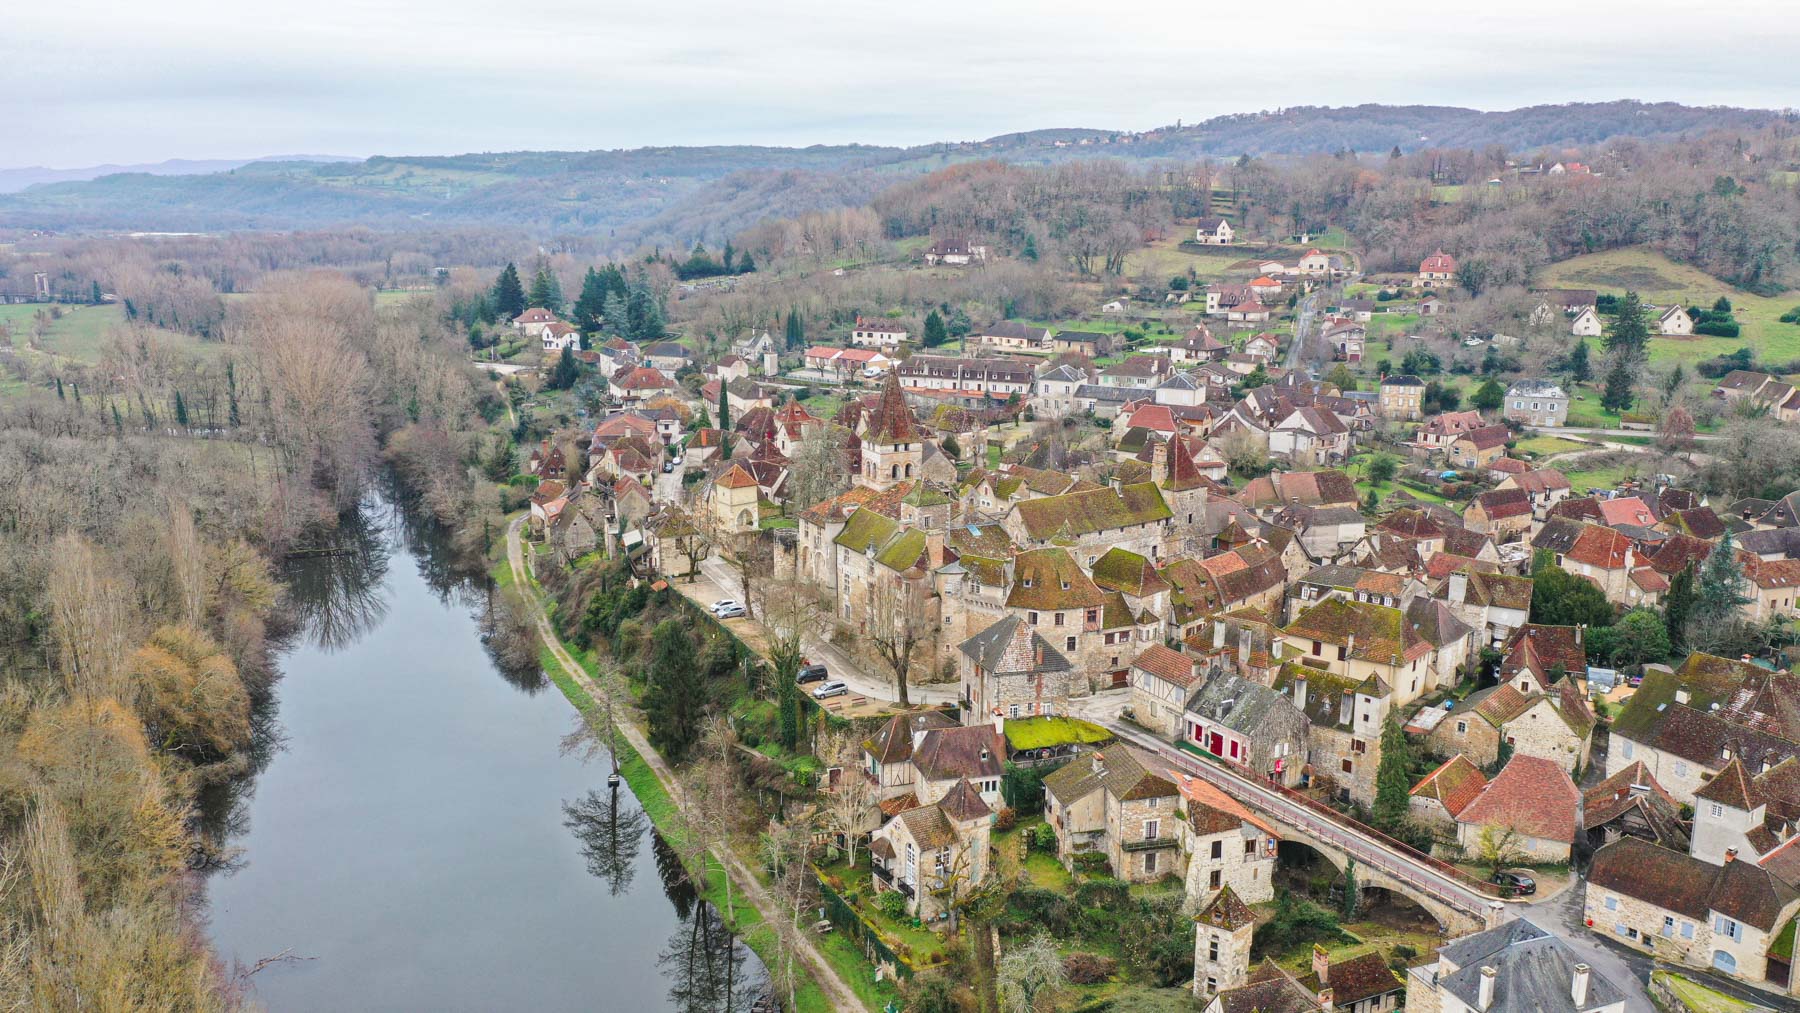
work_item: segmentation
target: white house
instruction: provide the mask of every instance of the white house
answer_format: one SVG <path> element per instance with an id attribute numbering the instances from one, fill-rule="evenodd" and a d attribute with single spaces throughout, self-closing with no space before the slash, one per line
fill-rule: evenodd
<path id="1" fill-rule="evenodd" d="M 1571 333 L 1576 336 L 1587 337 L 1599 337 L 1603 332 L 1603 326 L 1595 306 L 1585 306 L 1578 310 L 1571 323 Z"/>
<path id="2" fill-rule="evenodd" d="M 1662 311 L 1658 320 L 1658 334 L 1666 336 L 1683 336 L 1692 335 L 1694 331 L 1694 321 L 1681 305 L 1673 305 Z"/>
<path id="3" fill-rule="evenodd" d="M 1197 224 L 1195 239 L 1196 243 L 1203 245 L 1227 246 L 1232 244 L 1234 236 L 1231 226 L 1224 217 L 1200 218 Z"/>

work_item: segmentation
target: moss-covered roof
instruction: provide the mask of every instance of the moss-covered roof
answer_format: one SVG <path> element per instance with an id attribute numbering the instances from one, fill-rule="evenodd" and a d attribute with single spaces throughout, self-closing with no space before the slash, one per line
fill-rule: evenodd
<path id="1" fill-rule="evenodd" d="M 882 548 L 878 552 L 876 558 L 881 565 L 896 571 L 904 571 L 913 567 L 924 553 L 926 546 L 926 537 L 923 531 L 909 527 L 902 530 Z"/>
<path id="2" fill-rule="evenodd" d="M 850 516 L 844 528 L 834 540 L 834 544 L 844 547 L 854 552 L 866 552 L 870 547 L 883 545 L 898 528 L 898 523 L 876 511 L 860 507 Z"/>
<path id="3" fill-rule="evenodd" d="M 1172 514 L 1154 483 L 1144 482 L 1125 486 L 1118 490 L 1103 488 L 1019 502 L 1015 508 L 1031 537 L 1046 540 L 1059 536 L 1074 537 L 1154 523 L 1168 519 Z"/>

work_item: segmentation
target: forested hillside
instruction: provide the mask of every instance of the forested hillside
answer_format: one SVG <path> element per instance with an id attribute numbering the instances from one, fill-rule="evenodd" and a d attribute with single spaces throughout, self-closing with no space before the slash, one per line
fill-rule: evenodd
<path id="1" fill-rule="evenodd" d="M 1615 102 L 1540 106 L 1502 112 L 1431 106 L 1300 107 L 1272 112 L 1237 114 L 1142 132 L 1052 129 L 904 149 L 859 145 L 788 148 L 737 146 L 647 148 L 621 151 L 480 153 L 441 157 L 382 156 L 352 163 L 258 162 L 228 172 L 193 176 L 113 175 L 90 181 L 45 185 L 0 197 L 0 226 L 56 229 L 213 230 L 318 228 L 351 222 L 376 227 L 496 226 L 534 231 L 615 234 L 621 245 L 713 239 L 773 218 L 859 205 L 892 182 L 977 158 L 1033 165 L 1094 157 L 1161 161 L 1325 153 L 1496 149 L 1528 155 L 1625 136 L 1653 140 L 1724 129 L 1750 131 L 1793 118 L 1791 114 L 1752 110 Z"/>

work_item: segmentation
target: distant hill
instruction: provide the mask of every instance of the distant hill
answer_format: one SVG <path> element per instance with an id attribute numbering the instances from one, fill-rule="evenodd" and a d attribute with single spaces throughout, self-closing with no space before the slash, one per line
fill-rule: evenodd
<path id="1" fill-rule="evenodd" d="M 606 234 L 624 243 L 643 238 L 691 241 L 773 216 L 862 203 L 886 184 L 960 161 L 985 158 L 1032 164 L 1080 158 L 1189 159 L 1391 149 L 1504 147 L 1515 152 L 1596 143 L 1619 135 L 1655 139 L 1716 129 L 1758 129 L 1793 113 L 1622 101 L 1540 106 L 1497 112 L 1438 106 L 1303 107 L 1217 117 L 1198 123 L 1137 132 L 1066 128 L 1027 131 L 976 141 L 901 148 L 855 145 L 790 148 L 745 146 L 667 147 L 609 151 L 484 153 L 437 157 L 380 156 L 359 161 L 258 160 L 203 174 L 173 174 L 150 167 L 79 181 L 47 182 L 0 197 L 0 225 L 62 229 L 218 230 L 315 228 L 350 223 L 379 227 L 493 227 Z"/>
<path id="2" fill-rule="evenodd" d="M 60 169 L 37 166 L 14 168 L 0 168 L 0 194 L 17 192 L 38 184 L 88 181 L 104 176 L 125 173 L 156 175 L 199 175 L 231 170 L 255 162 L 303 162 L 320 163 L 361 161 L 355 156 L 297 154 L 293 155 L 265 156 L 253 159 L 207 160 L 171 159 L 160 162 L 124 165 L 112 164 Z"/>

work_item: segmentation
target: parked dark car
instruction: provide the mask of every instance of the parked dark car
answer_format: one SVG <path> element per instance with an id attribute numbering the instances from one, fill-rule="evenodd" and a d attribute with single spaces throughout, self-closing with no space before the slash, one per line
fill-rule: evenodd
<path id="1" fill-rule="evenodd" d="M 828 671 L 826 666 L 822 664 L 809 664 L 802 667 L 799 671 L 795 682 L 802 685 L 814 682 L 821 682 L 828 679 Z"/>
<path id="2" fill-rule="evenodd" d="M 1491 878 L 1492 882 L 1502 887 L 1509 896 L 1526 896 L 1534 894 L 1536 888 L 1534 879 L 1529 875 L 1519 872 L 1502 870 L 1494 873 Z"/>

